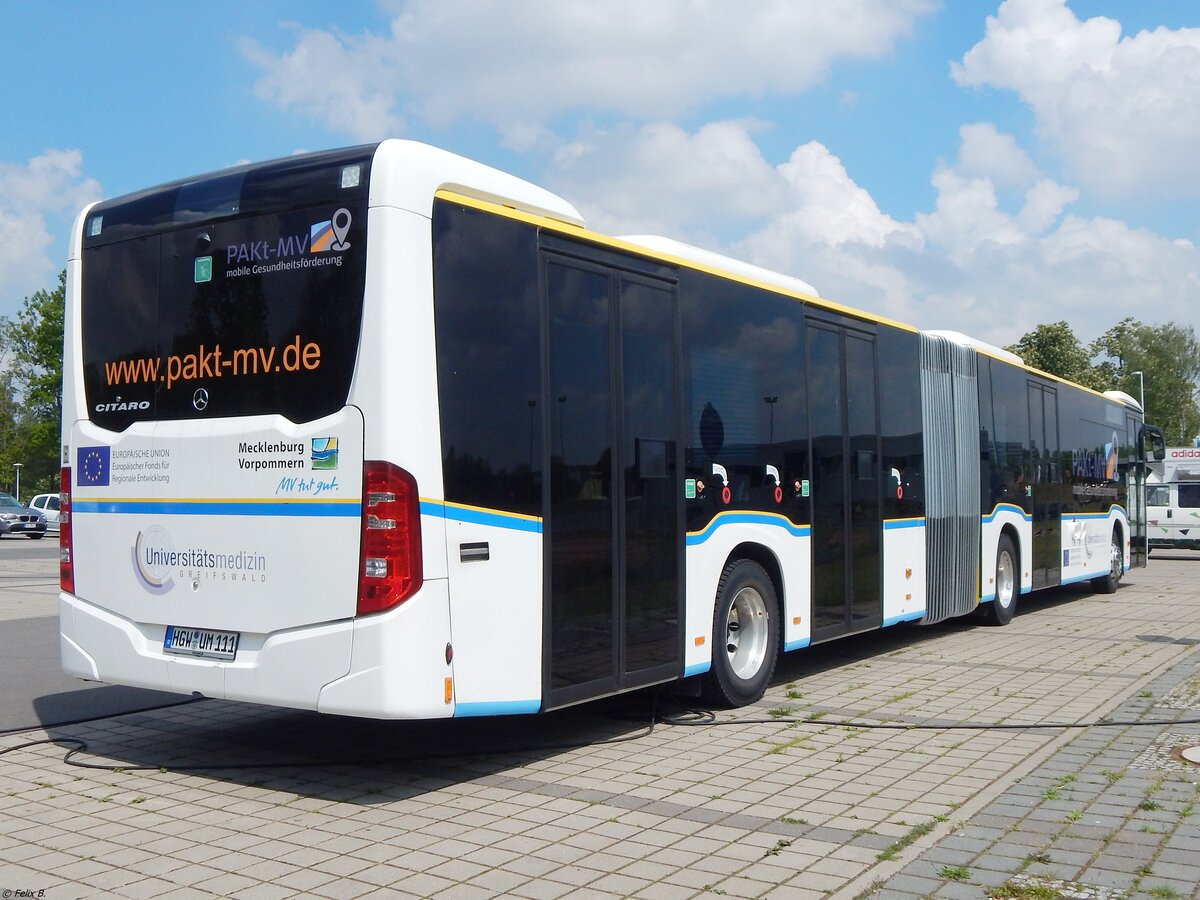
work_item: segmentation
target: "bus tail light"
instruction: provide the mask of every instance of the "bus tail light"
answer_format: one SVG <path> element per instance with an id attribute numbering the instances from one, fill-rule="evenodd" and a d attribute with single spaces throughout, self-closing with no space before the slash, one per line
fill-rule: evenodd
<path id="1" fill-rule="evenodd" d="M 71 499 L 71 468 L 63 467 L 60 471 L 59 547 L 60 551 L 60 589 L 67 593 L 74 593 L 74 575 L 72 545 Z"/>
<path id="2" fill-rule="evenodd" d="M 362 542 L 357 613 L 361 615 L 380 612 L 392 608 L 412 596 L 422 585 L 422 564 L 419 499 L 415 479 L 407 472 L 388 462 L 367 461 L 364 466 L 364 485 L 362 503 Z"/>

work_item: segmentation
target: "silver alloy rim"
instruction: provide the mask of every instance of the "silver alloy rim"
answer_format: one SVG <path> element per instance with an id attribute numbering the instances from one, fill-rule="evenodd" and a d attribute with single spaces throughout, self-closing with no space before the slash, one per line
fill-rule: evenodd
<path id="1" fill-rule="evenodd" d="M 727 618 L 726 649 L 731 669 L 740 679 L 750 679 L 759 671 L 765 658 L 768 636 L 768 625 L 766 605 L 761 594 L 754 587 L 745 587 L 733 598 Z"/>
<path id="2" fill-rule="evenodd" d="M 999 556 L 997 563 L 996 578 L 996 602 L 1007 609 L 1012 601 L 1013 597 L 1015 580 L 1012 556 L 1006 551 L 1002 551 Z"/>
<path id="3" fill-rule="evenodd" d="M 1111 546 L 1110 559 L 1110 566 L 1111 576 L 1115 584 L 1120 578 L 1122 573 L 1123 559 L 1123 555 L 1122 548 L 1114 541 Z"/>

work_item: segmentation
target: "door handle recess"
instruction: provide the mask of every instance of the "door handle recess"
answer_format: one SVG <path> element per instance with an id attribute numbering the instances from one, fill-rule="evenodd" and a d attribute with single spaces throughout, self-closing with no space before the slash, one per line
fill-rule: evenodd
<path id="1" fill-rule="evenodd" d="M 490 559 L 490 548 L 488 542 L 460 543 L 460 562 L 486 561 Z"/>

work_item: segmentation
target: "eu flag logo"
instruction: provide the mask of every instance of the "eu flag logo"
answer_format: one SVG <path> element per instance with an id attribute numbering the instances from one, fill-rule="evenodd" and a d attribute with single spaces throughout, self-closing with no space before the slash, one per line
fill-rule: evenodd
<path id="1" fill-rule="evenodd" d="M 106 446 L 78 447 L 77 456 L 78 483 L 80 487 L 92 486 L 108 486 L 110 482 L 110 447 Z"/>

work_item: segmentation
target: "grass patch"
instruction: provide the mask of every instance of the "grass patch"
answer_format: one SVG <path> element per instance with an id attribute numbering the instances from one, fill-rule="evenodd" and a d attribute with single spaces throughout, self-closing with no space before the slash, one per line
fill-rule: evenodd
<path id="1" fill-rule="evenodd" d="M 920 824 L 913 827 L 904 835 L 877 855 L 877 860 L 882 861 L 892 860 L 902 851 L 919 839 L 932 831 L 936 824 L 947 821 L 945 816 L 938 816 L 929 822 Z"/>
<path id="2" fill-rule="evenodd" d="M 780 839 L 776 843 L 775 845 L 764 853 L 762 858 L 766 858 L 770 856 L 776 856 L 780 854 L 782 850 L 792 845 L 793 841 Z"/>
<path id="3" fill-rule="evenodd" d="M 1173 900 L 1182 896 L 1172 888 L 1166 885 L 1160 885 L 1146 891 L 1152 896 L 1164 900 Z"/>
<path id="4" fill-rule="evenodd" d="M 767 755 L 772 755 L 782 753 L 789 749 L 795 748 L 804 750 L 813 751 L 817 749 L 810 744 L 805 743 L 804 737 L 797 737 L 781 743 L 772 743 Z"/>
<path id="5" fill-rule="evenodd" d="M 939 876 L 948 880 L 957 881 L 965 881 L 970 878 L 970 873 L 967 868 L 960 866 L 944 866 L 939 871 Z"/>
<path id="6" fill-rule="evenodd" d="M 1046 886 L 1025 884 L 1008 881 L 991 891 L 988 896 L 997 900 L 1060 900 L 1062 895 L 1055 889 Z"/>

